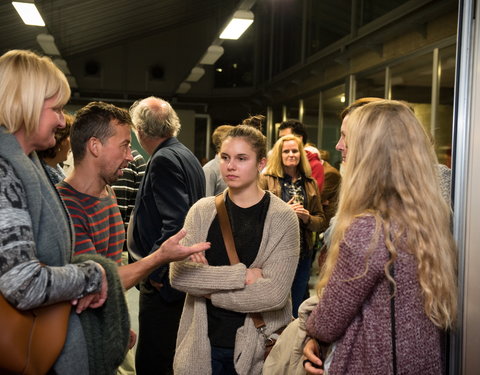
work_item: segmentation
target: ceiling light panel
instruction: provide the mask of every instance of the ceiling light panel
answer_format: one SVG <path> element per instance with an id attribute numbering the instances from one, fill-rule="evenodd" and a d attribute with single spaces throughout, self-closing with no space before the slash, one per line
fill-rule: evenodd
<path id="1" fill-rule="evenodd" d="M 221 46 L 216 45 L 213 45 L 209 46 L 206 52 L 200 61 L 200 64 L 205 65 L 212 65 L 222 56 L 224 52 L 224 48 Z"/>
<path id="2" fill-rule="evenodd" d="M 248 28 L 253 22 L 254 17 L 252 12 L 250 11 L 239 10 L 234 13 L 233 17 L 227 26 L 220 35 L 220 39 L 231 39 L 235 40 L 239 38 Z"/>
<path id="3" fill-rule="evenodd" d="M 37 41 L 38 43 L 41 47 L 45 54 L 50 55 L 57 56 L 61 55 L 55 43 L 54 38 L 52 35 L 43 33 L 37 35 Z"/>
<path id="4" fill-rule="evenodd" d="M 12 2 L 12 6 L 13 5 L 25 24 L 35 26 L 45 26 L 45 22 L 43 20 L 34 3 L 18 2 Z"/>
<path id="5" fill-rule="evenodd" d="M 188 92 L 191 88 L 191 84 L 186 82 L 182 82 L 179 86 L 176 92 L 178 94 L 184 94 Z"/>
<path id="6" fill-rule="evenodd" d="M 187 77 L 186 81 L 189 82 L 195 82 L 199 81 L 201 77 L 205 74 L 205 69 L 204 69 L 200 67 L 194 67 L 191 71 L 190 75 Z"/>

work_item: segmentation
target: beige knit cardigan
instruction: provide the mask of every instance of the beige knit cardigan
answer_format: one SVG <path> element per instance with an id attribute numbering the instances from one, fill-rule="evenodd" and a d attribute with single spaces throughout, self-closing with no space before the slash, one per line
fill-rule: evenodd
<path id="1" fill-rule="evenodd" d="M 251 285 L 245 286 L 246 266 L 241 263 L 231 266 L 211 266 L 185 261 L 172 263 L 170 269 L 170 279 L 173 287 L 187 293 L 178 333 L 174 363 L 174 371 L 175 375 L 211 374 L 211 358 L 205 295 L 211 295 L 211 302 L 218 307 L 244 313 L 261 312 L 267 327 L 266 334 L 270 334 L 291 321 L 291 309 L 290 290 L 298 262 L 299 250 L 299 231 L 298 220 L 292 209 L 280 199 L 269 192 L 270 203 L 265 221 L 263 235 L 257 256 L 250 267 L 262 269 L 263 278 Z M 263 364 L 264 340 L 255 328 L 251 318 L 247 315 L 244 325 L 238 329 L 235 342 L 234 361 L 236 371 L 240 375 L 252 375 L 261 374 Z M 181 243 L 188 245 L 205 241 L 211 224 L 216 215 L 214 197 L 207 197 L 198 201 L 189 211 L 185 223 L 187 235 Z"/>

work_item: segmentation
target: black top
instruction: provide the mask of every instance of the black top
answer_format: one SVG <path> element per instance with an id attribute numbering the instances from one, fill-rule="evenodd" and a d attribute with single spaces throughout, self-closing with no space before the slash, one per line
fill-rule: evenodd
<path id="1" fill-rule="evenodd" d="M 235 245 L 240 262 L 249 267 L 256 258 L 261 241 L 263 233 L 264 224 L 270 201 L 270 195 L 266 192 L 264 196 L 257 204 L 247 208 L 243 208 L 239 207 L 232 202 L 227 195 L 226 206 L 232 228 Z M 228 348 L 234 348 L 236 330 L 243 325 L 246 314 L 220 308 L 214 306 L 208 298 L 207 302 L 208 332 L 210 341 L 212 346 Z M 224 243 L 217 215 L 211 224 L 207 238 L 207 241 L 211 242 L 211 247 L 206 253 L 206 257 L 210 266 L 221 266 L 230 264 Z"/>
<path id="2" fill-rule="evenodd" d="M 281 199 L 287 203 L 292 197 L 295 197 L 296 203 L 301 203 L 304 207 L 308 207 L 307 195 L 305 189 L 304 179 L 302 176 L 293 183 L 291 176 L 285 174 L 284 178 L 279 178 L 281 187 Z M 302 222 L 299 218 L 300 226 L 300 246 L 301 252 L 300 257 L 302 260 L 305 256 L 310 254 L 310 249 L 306 248 L 307 242 L 305 239 L 305 227 Z"/>
<path id="3" fill-rule="evenodd" d="M 304 183 L 304 179 L 302 177 L 298 178 L 295 182 L 292 182 L 291 176 L 285 174 L 284 178 L 279 178 L 281 187 L 281 199 L 287 203 L 292 197 L 296 196 L 297 203 L 301 203 L 305 208 L 308 204 L 307 199 L 307 195 L 305 191 Z"/>

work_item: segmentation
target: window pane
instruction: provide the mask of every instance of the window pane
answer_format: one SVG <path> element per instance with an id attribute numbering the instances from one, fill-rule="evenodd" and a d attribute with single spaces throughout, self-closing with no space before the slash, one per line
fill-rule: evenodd
<path id="1" fill-rule="evenodd" d="M 307 55 L 311 55 L 350 33 L 350 28 L 351 6 L 350 1 L 326 0 L 310 0 L 307 15 Z"/>
<path id="2" fill-rule="evenodd" d="M 300 116 L 299 115 L 299 101 L 297 100 L 291 100 L 293 101 L 289 101 L 286 105 L 286 118 L 289 119 L 294 119 L 299 120 Z"/>
<path id="3" fill-rule="evenodd" d="M 274 132 L 273 131 L 272 147 L 278 138 L 278 129 L 280 125 L 283 120 L 283 110 L 282 106 L 275 106 L 272 108 L 273 116 Z"/>
<path id="4" fill-rule="evenodd" d="M 453 110 L 454 88 L 456 56 L 456 46 L 454 45 L 440 50 L 440 64 L 441 68 L 440 89 L 438 111 L 436 117 L 437 122 L 435 136 L 435 142 L 437 154 L 440 163 L 444 164 L 451 168 L 451 153 Z"/>
<path id="5" fill-rule="evenodd" d="M 330 163 L 338 169 L 341 161 L 341 156 L 339 152 L 335 150 L 335 145 L 337 144 L 340 134 L 341 121 L 339 116 L 341 112 L 347 105 L 344 101 L 345 95 L 345 85 L 342 85 L 323 91 L 323 114 L 324 118 L 323 137 L 323 144 L 319 148 L 329 151 L 330 155 Z"/>
<path id="6" fill-rule="evenodd" d="M 273 74 L 275 75 L 299 62 L 301 58 L 302 26 L 302 1 L 287 0 L 280 2 L 274 2 L 274 6 L 273 59 Z"/>
<path id="7" fill-rule="evenodd" d="M 356 76 L 356 98 L 358 99 L 364 97 L 375 97 L 384 98 L 385 94 L 385 71 L 383 68 L 381 71 L 374 73 L 362 76 L 363 75 Z"/>
<path id="8" fill-rule="evenodd" d="M 308 138 L 308 142 L 314 144 L 319 149 L 318 140 L 318 127 L 319 105 L 319 93 L 304 99 L 304 111 L 303 122 L 305 126 L 307 132 Z"/>
<path id="9" fill-rule="evenodd" d="M 431 108 L 432 74 L 432 53 L 416 57 L 391 67 L 392 99 L 399 100 L 404 100 L 410 103 L 414 110 L 416 115 L 424 126 L 426 130 L 430 131 Z"/>
<path id="10" fill-rule="evenodd" d="M 412 0 L 387 0 L 389 1 L 381 0 L 363 0 L 361 3 L 359 15 L 359 26 L 362 26 L 382 16 L 398 7 L 403 4 Z"/>
<path id="11" fill-rule="evenodd" d="M 254 51 L 254 27 L 252 26 L 237 40 L 225 40 L 222 45 L 224 49 L 224 53 L 220 58 L 215 65 L 215 88 L 222 88 L 248 87 L 253 85 Z"/>

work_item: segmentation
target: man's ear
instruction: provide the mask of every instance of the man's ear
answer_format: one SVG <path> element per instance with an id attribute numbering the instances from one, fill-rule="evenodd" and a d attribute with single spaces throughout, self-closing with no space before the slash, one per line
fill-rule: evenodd
<path id="1" fill-rule="evenodd" d="M 101 144 L 100 140 L 99 139 L 95 137 L 91 137 L 87 142 L 87 151 L 93 155 L 94 157 L 98 157 L 99 155 Z"/>

